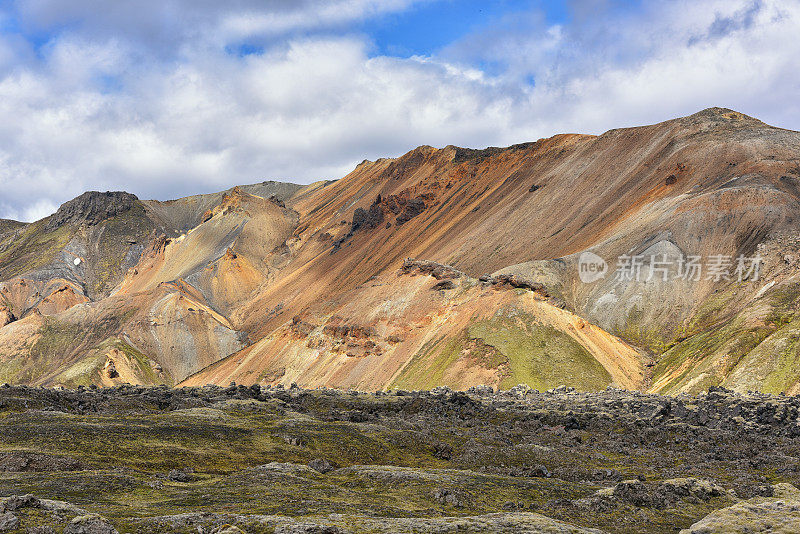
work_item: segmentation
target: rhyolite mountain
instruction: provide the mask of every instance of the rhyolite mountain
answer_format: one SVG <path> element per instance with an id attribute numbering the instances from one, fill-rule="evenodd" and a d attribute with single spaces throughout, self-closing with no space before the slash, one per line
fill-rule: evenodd
<path id="1" fill-rule="evenodd" d="M 800 133 L 781 129 L 729 109 L 715 108 L 650 126 L 611 130 L 599 136 L 567 134 L 504 148 L 419 147 L 398 158 L 363 162 L 341 180 L 303 185 L 268 182 L 165 202 L 141 200 L 128 193 L 84 193 L 47 218 L 28 224 L 0 219 L 0 382 L 52 385 L 136 383 L 182 385 L 276 383 L 367 389 L 529 385 L 537 390 L 563 385 L 591 391 L 613 386 L 664 393 L 695 392 L 719 385 L 736 390 L 800 393 Z M 674 266 L 690 256 L 732 258 L 731 276 L 663 279 L 655 256 Z M 607 275 L 589 283 L 579 279 L 580 255 L 588 251 L 608 261 Z M 737 257 L 764 259 L 757 279 L 740 280 L 732 273 Z M 619 257 L 642 257 L 640 280 L 615 275 Z"/>

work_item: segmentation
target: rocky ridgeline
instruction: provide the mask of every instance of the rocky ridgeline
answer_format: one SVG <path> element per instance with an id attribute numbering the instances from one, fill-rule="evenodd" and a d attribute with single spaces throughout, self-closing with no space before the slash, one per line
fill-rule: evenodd
<path id="1" fill-rule="evenodd" d="M 438 280 L 446 280 L 457 279 L 467 275 L 451 266 L 428 260 L 418 260 L 411 258 L 406 258 L 400 270 L 405 274 L 424 274 L 429 275 Z"/>
<path id="2" fill-rule="evenodd" d="M 431 289 L 447 290 L 456 288 L 453 280 L 469 276 L 451 266 L 433 261 L 406 258 L 401 268 L 402 274 L 423 274 L 431 276 L 439 281 Z M 481 275 L 478 280 L 483 287 L 489 287 L 500 290 L 507 289 L 520 289 L 532 292 L 540 298 L 546 300 L 552 305 L 563 309 L 567 306 L 563 301 L 550 295 L 544 285 L 539 282 L 528 280 L 520 276 L 511 274 L 499 274 L 497 275 Z"/>
<path id="3" fill-rule="evenodd" d="M 70 222 L 84 223 L 94 225 L 123 213 L 133 208 L 138 199 L 135 195 L 125 192 L 105 192 L 89 191 L 61 205 L 55 214 L 48 219 L 45 230 L 53 230 Z"/>

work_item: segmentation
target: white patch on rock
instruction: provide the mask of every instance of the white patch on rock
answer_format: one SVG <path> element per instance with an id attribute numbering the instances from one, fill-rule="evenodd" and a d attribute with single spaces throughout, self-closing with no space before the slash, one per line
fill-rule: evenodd
<path id="1" fill-rule="evenodd" d="M 774 280 L 770 282 L 769 282 L 758 291 L 753 299 L 757 299 L 763 296 L 766 292 L 767 291 L 774 286 L 776 282 Z"/>

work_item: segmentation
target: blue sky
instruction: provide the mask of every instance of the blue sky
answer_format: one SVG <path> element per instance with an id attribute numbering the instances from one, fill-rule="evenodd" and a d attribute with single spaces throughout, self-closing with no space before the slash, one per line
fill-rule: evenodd
<path id="1" fill-rule="evenodd" d="M 730 107 L 779 126 L 800 130 L 800 0 L 571 0 L 564 2 L 545 0 L 227 0 L 69 0 L 0 0 L 0 217 L 36 220 L 85 190 L 128 190 L 144 198 L 167 199 L 268 179 L 302 182 L 342 177 L 361 160 L 401 154 L 421 144 L 482 147 L 513 144 L 565 132 L 601 133 L 611 128 L 657 122 L 713 106 Z"/>
<path id="2" fill-rule="evenodd" d="M 569 2 L 533 0 L 498 0 L 489 2 L 477 0 L 433 0 L 411 4 L 407 9 L 389 12 L 362 20 L 355 20 L 333 28 L 334 33 L 360 32 L 372 43 L 371 55 L 404 57 L 433 55 L 462 38 L 507 18 L 534 12 L 540 13 L 549 24 L 563 24 L 570 18 Z M 243 55 L 263 53 L 264 47 L 257 38 L 237 44 L 230 50 Z M 626 8 L 631 9 L 635 3 L 631 0 Z"/>
<path id="3" fill-rule="evenodd" d="M 452 43 L 480 29 L 509 17 L 534 11 L 540 11 L 551 25 L 565 22 L 568 16 L 568 9 L 565 2 L 548 1 L 514 0 L 483 1 L 479 0 L 442 0 L 434 2 L 416 5 L 405 11 L 388 14 L 375 21 L 365 21 L 360 24 L 361 31 L 368 35 L 375 44 L 376 54 L 406 56 L 435 54 Z"/>

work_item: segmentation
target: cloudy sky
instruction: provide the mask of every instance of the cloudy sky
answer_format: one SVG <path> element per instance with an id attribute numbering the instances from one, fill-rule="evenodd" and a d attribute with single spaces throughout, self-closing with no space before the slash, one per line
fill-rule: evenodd
<path id="1" fill-rule="evenodd" d="M 656 122 L 715 106 L 730 107 L 782 127 L 800 130 L 800 0 L 553 1 L 515 0 L 225 0 L 0 0 L 0 217 L 33 221 L 54 211 L 59 204 L 87 190 L 128 190 L 144 198 L 166 199 L 269 179 L 305 182 L 342 177 L 361 160 L 401 154 L 420 144 L 480 147 L 529 141 L 561 132 L 600 133 L 610 128 Z"/>

